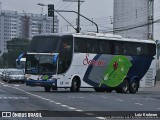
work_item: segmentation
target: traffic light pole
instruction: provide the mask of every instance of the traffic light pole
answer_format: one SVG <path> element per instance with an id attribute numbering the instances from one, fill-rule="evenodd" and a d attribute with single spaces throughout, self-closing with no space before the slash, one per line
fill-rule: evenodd
<path id="1" fill-rule="evenodd" d="M 49 17 L 53 17 L 53 31 L 52 31 L 54 34 L 54 4 L 49 4 L 48 7 L 48 15 Z"/>

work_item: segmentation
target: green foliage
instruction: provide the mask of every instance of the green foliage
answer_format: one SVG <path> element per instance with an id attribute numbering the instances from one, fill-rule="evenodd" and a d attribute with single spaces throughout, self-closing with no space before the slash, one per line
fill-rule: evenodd
<path id="1" fill-rule="evenodd" d="M 4 53 L 0 58 L 0 66 L 1 68 L 16 67 L 16 60 L 20 54 L 27 52 L 29 43 L 29 40 L 27 39 L 13 38 L 12 40 L 7 42 L 7 45 L 8 53 Z"/>

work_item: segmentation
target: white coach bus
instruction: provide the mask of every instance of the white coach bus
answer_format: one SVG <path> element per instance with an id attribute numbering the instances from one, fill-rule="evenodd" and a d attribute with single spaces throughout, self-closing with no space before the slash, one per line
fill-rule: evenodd
<path id="1" fill-rule="evenodd" d="M 57 90 L 57 88 L 70 88 L 71 91 L 78 92 L 82 88 L 93 88 L 97 91 L 105 91 L 110 92 L 115 89 L 117 93 L 127 93 L 128 91 L 131 93 L 136 93 L 139 87 L 151 87 L 155 85 L 156 69 L 156 62 L 155 58 L 156 54 L 156 45 L 154 41 L 150 40 L 127 39 L 117 35 L 106 34 L 100 33 L 87 33 L 85 34 L 77 33 L 75 34 L 58 34 L 38 35 L 33 38 L 30 44 L 29 50 L 26 54 L 26 58 L 25 75 L 27 79 L 25 84 L 28 86 L 39 86 L 44 87 L 45 91 L 48 92 L 52 89 L 53 90 Z"/>

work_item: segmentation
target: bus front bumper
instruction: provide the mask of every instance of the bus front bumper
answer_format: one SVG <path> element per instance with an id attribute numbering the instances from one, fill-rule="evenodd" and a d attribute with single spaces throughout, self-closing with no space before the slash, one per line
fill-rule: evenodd
<path id="1" fill-rule="evenodd" d="M 35 86 L 48 87 L 57 87 L 57 79 L 52 79 L 54 80 L 26 80 L 26 86 Z"/>

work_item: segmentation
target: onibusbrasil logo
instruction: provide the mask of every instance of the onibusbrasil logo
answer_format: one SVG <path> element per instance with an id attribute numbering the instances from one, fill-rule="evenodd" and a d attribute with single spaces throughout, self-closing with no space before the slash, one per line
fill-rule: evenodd
<path id="1" fill-rule="evenodd" d="M 100 84 L 99 85 L 100 87 L 103 83 L 104 84 L 110 87 L 115 87 L 122 83 L 124 79 L 127 75 L 129 70 L 132 65 L 132 64 L 128 58 L 124 56 L 120 55 L 116 56 L 110 61 L 110 62 L 107 67 L 105 71 L 104 76 Z"/>

